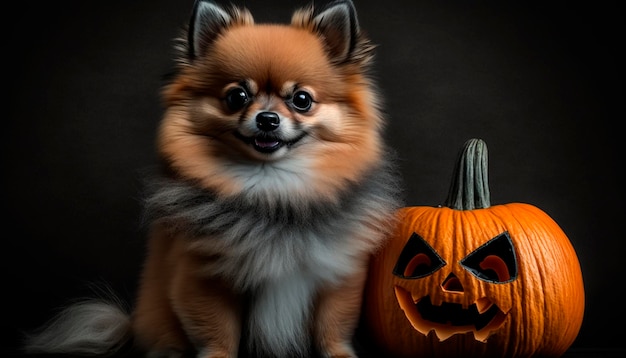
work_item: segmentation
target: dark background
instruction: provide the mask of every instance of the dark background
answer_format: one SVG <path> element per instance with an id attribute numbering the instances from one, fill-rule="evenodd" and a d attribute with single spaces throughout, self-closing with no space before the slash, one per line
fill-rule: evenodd
<path id="1" fill-rule="evenodd" d="M 624 284 L 624 181 L 622 152 L 624 108 L 623 41 L 624 14 L 617 2 L 406 1 L 355 1 L 361 25 L 378 46 L 375 68 L 389 120 L 387 134 L 390 144 L 399 154 L 407 205 L 438 205 L 444 201 L 457 152 L 468 138 L 483 138 L 489 147 L 489 170 L 492 205 L 523 201 L 539 207 L 555 219 L 569 237 L 578 254 L 585 282 L 586 306 L 583 326 L 568 355 L 579 356 L 592 352 L 597 356 L 617 355 L 626 352 Z M 13 352 L 21 332 L 39 326 L 60 306 L 77 297 L 90 293 L 90 282 L 106 282 L 125 299 L 132 301 L 143 256 L 144 236 L 140 209 L 141 171 L 155 164 L 153 137 L 162 112 L 158 93 L 164 77 L 172 69 L 173 39 L 190 14 L 193 1 L 81 1 L 16 1 L 12 10 L 3 9 L 4 96 L 7 108 L 2 133 L 3 227 L 2 264 L 4 306 L 2 344 L 6 356 Z M 251 1 L 238 1 L 252 9 L 258 22 L 289 20 L 292 10 L 306 1 Z"/>

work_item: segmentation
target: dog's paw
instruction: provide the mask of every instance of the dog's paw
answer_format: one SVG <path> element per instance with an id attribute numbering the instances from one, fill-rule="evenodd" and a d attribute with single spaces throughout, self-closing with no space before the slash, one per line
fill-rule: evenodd
<path id="1" fill-rule="evenodd" d="M 321 357 L 326 358 L 358 358 L 351 345 L 338 343 L 326 348 L 322 350 Z"/>
<path id="2" fill-rule="evenodd" d="M 183 352 L 173 350 L 169 350 L 165 351 L 161 350 L 150 350 L 146 355 L 147 358 L 183 358 L 184 356 Z"/>

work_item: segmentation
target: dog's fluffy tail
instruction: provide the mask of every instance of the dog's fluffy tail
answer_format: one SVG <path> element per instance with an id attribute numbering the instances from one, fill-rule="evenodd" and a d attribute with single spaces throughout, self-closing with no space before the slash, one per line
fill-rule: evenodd
<path id="1" fill-rule="evenodd" d="M 39 354 L 44 353 L 82 355 L 89 356 L 111 356 L 127 343 L 131 337 L 131 322 L 130 315 L 118 299 L 88 299 L 72 304 L 63 310 L 44 326 L 37 331 L 27 335 L 25 340 L 24 349 L 27 353 Z"/>

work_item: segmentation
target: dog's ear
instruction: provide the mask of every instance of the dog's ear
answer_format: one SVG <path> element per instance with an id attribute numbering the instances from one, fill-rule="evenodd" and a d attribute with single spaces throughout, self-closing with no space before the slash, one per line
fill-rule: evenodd
<path id="1" fill-rule="evenodd" d="M 359 26 L 354 5 L 351 0 L 335 0 L 328 4 L 315 15 L 312 21 L 314 29 L 323 36 L 325 40 L 332 58 L 338 62 L 342 62 L 348 60 L 355 46 L 359 32 Z"/>
<path id="2" fill-rule="evenodd" d="M 187 41 L 187 45 L 188 55 L 191 60 L 202 55 L 215 39 L 228 27 L 234 24 L 253 24 L 254 20 L 248 10 L 234 7 L 226 8 L 211 0 L 196 0 L 194 5 L 192 14 L 188 28 Z"/>

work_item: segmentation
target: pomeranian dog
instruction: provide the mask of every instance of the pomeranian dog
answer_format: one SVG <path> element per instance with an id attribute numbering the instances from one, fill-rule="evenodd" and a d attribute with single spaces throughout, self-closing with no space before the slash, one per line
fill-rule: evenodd
<path id="1" fill-rule="evenodd" d="M 196 1 L 190 22 L 178 42 L 177 72 L 163 88 L 164 115 L 158 131 L 157 146 L 164 169 L 149 181 L 145 202 L 149 228 L 148 251 L 136 300 L 129 313 L 112 299 L 90 299 L 70 306 L 27 340 L 27 351 L 90 355 L 111 354 L 129 342 L 151 357 L 180 357 L 190 353 L 200 357 L 356 357 L 353 340 L 361 312 L 362 297 L 370 255 L 381 246 L 394 222 L 394 212 L 400 205 L 400 186 L 390 150 L 383 140 L 384 121 L 379 93 L 370 75 L 374 46 L 361 30 L 352 1 L 337 0 L 320 7 L 311 6 L 294 11 L 290 24 L 256 24 L 248 9 L 204 0 Z"/>

